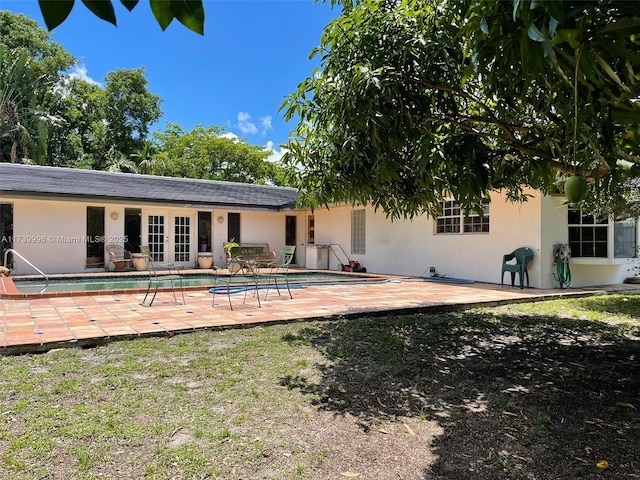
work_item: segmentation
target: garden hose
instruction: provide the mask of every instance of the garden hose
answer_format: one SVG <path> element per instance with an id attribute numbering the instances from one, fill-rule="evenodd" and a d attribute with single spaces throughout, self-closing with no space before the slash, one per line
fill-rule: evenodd
<path id="1" fill-rule="evenodd" d="M 569 263 L 568 261 L 565 262 L 561 257 L 557 257 L 556 262 L 556 279 L 560 284 L 560 289 L 568 288 L 571 282 L 571 273 Z"/>

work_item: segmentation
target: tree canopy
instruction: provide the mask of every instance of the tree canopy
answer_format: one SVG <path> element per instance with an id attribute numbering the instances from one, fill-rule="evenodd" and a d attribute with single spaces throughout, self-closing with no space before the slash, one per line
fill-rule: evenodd
<path id="1" fill-rule="evenodd" d="M 321 66 L 288 97 L 282 107 L 287 119 L 300 118 L 289 142 L 285 160 L 311 206 L 337 201 L 366 204 L 370 202 L 393 217 L 411 216 L 426 212 L 437 216 L 442 200 L 452 197 L 473 209 L 494 190 L 503 189 L 512 200 L 525 200 L 524 186 L 551 193 L 561 190 L 564 177 L 583 174 L 591 183 L 585 205 L 598 205 L 621 215 L 628 204 L 629 187 L 636 184 L 640 168 L 640 106 L 637 101 L 640 84 L 640 3 L 609 0 L 507 1 L 485 0 L 363 0 L 345 4 L 343 14 L 325 28 L 320 46 L 312 53 L 321 57 Z"/>
<path id="2" fill-rule="evenodd" d="M 230 181 L 246 183 L 284 185 L 285 179 L 280 165 L 268 161 L 269 152 L 263 147 L 251 145 L 240 139 L 227 135 L 223 128 L 214 126 L 206 128 L 199 126 L 188 132 L 178 125 L 170 123 L 164 130 L 153 135 L 158 143 L 159 158 L 165 169 L 165 174 L 170 176 Z"/>

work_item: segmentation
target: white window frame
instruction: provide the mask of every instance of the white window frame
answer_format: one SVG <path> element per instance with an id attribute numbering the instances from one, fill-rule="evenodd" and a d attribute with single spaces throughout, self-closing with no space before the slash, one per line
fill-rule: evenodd
<path id="1" fill-rule="evenodd" d="M 490 233 L 490 213 L 488 201 L 483 201 L 482 205 L 484 214 L 482 215 L 473 210 L 465 214 L 464 210 L 457 201 L 449 200 L 442 203 L 442 210 L 443 214 L 435 219 L 434 226 L 436 235 L 463 234 L 486 234 Z"/>
<path id="2" fill-rule="evenodd" d="M 618 253 L 620 244 L 617 233 L 619 233 L 617 226 L 632 223 L 635 239 L 631 242 L 637 246 L 638 236 L 638 219 L 628 219 L 617 221 L 611 218 L 603 219 L 596 219 L 592 216 L 584 214 L 581 210 L 576 210 L 580 215 L 580 223 L 570 223 L 572 214 L 572 208 L 568 206 L 567 215 L 567 227 L 568 241 L 572 251 L 572 258 L 579 263 L 625 263 L 632 259 L 637 257 L 637 248 L 626 249 L 626 253 L 631 253 L 633 257 Z M 584 244 L 593 244 L 592 255 L 584 255 Z M 604 245 L 604 250 L 599 253 L 607 253 L 595 256 L 597 245 Z M 580 229 L 580 239 L 575 238 L 576 229 Z M 583 232 L 588 232 L 592 231 L 585 236 Z"/>

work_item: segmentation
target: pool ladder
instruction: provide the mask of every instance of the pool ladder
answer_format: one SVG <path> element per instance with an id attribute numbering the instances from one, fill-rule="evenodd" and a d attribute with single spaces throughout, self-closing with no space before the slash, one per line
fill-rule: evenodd
<path id="1" fill-rule="evenodd" d="M 48 287 L 49 279 L 47 275 L 39 269 L 23 256 L 15 250 L 11 248 L 4 251 L 4 261 L 3 265 L 6 266 L 8 265 L 7 260 L 8 262 L 8 254 L 11 253 L 18 257 L 26 263 L 42 276 L 45 280 L 45 285 L 39 293 L 43 293 Z"/>

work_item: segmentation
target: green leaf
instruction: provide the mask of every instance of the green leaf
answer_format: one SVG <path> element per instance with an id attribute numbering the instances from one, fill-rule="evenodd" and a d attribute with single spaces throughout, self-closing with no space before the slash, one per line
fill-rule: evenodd
<path id="1" fill-rule="evenodd" d="M 113 25 L 117 25 L 115 14 L 111 0 L 82 0 L 82 3 L 93 13 L 101 19 L 113 24 Z"/>
<path id="2" fill-rule="evenodd" d="M 600 66 L 615 83 L 622 88 L 626 92 L 630 93 L 630 89 L 625 85 L 623 84 L 621 79 L 617 74 L 606 61 L 606 60 L 596 53 L 594 55 L 597 62 Z"/>
<path id="3" fill-rule="evenodd" d="M 138 3 L 139 0 L 121 0 L 121 3 L 128 9 L 126 10 L 132 11 Z"/>
<path id="4" fill-rule="evenodd" d="M 204 35 L 204 21 L 205 15 L 202 0 L 171 0 L 171 11 L 174 17 L 178 19 L 182 24 L 191 30 L 201 35 Z"/>
<path id="5" fill-rule="evenodd" d="M 202 35 L 204 34 L 204 9 L 201 0 L 149 0 L 153 14 L 163 30 L 168 27 L 175 17 L 184 25 L 191 30 Z"/>
<path id="6" fill-rule="evenodd" d="M 513 13 L 513 20 L 516 21 L 517 17 L 517 11 L 520 9 L 522 0 L 514 0 Z"/>
<path id="7" fill-rule="evenodd" d="M 48 30 L 52 30 L 66 20 L 74 5 L 74 0 L 60 0 L 53 2 L 49 0 L 39 0 L 39 6 Z"/>
<path id="8" fill-rule="evenodd" d="M 150 6 L 153 14 L 160 26 L 163 31 L 168 27 L 173 20 L 174 16 L 171 10 L 171 0 L 150 0 Z"/>
<path id="9" fill-rule="evenodd" d="M 532 23 L 529 27 L 528 32 L 528 36 L 531 40 L 539 42 L 543 42 L 547 39 L 546 38 L 542 32 L 533 24 Z"/>
<path id="10" fill-rule="evenodd" d="M 554 19 L 561 23 L 564 21 L 565 16 L 563 7 L 565 3 L 561 1 L 557 1 L 553 0 L 555 1 L 550 1 L 542 2 L 543 7 L 549 14 Z"/>
<path id="11" fill-rule="evenodd" d="M 487 35 L 489 34 L 489 30 L 487 22 L 486 17 L 483 17 L 480 24 L 480 28 L 483 33 Z"/>

